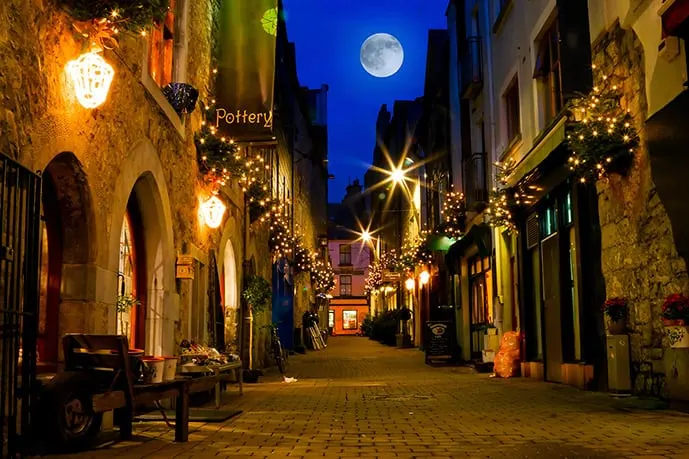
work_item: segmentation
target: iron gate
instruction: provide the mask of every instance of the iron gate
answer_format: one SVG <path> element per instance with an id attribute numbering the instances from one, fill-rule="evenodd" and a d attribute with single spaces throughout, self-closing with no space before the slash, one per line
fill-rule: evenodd
<path id="1" fill-rule="evenodd" d="M 25 168 L 4 155 L 0 154 L 0 176 L 1 180 L 0 199 L 0 429 L 2 435 L 2 457 L 14 457 L 19 451 L 19 438 L 29 432 L 32 399 L 36 391 L 36 352 L 38 324 L 39 297 L 41 180 L 40 176 Z"/>

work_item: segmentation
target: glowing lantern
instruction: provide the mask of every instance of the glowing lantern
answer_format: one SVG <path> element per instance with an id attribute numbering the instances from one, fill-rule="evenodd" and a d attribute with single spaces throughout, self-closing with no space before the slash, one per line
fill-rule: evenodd
<path id="1" fill-rule="evenodd" d="M 226 207 L 222 201 L 217 196 L 213 196 L 203 203 L 201 209 L 204 220 L 207 226 L 211 228 L 218 228 L 222 222 L 223 216 L 226 210 Z"/>
<path id="2" fill-rule="evenodd" d="M 83 54 L 78 58 L 67 63 L 66 70 L 74 85 L 76 92 L 77 99 L 84 108 L 96 108 L 105 102 L 114 76 L 114 70 L 111 65 L 106 62 L 96 50 Z"/>
<path id="3" fill-rule="evenodd" d="M 413 290 L 415 286 L 415 282 L 414 279 L 410 278 L 408 278 L 405 282 L 405 286 L 407 290 Z"/>
<path id="4" fill-rule="evenodd" d="M 421 284 L 425 285 L 426 284 L 429 282 L 430 276 L 429 272 L 427 271 L 422 271 L 419 276 Z"/>

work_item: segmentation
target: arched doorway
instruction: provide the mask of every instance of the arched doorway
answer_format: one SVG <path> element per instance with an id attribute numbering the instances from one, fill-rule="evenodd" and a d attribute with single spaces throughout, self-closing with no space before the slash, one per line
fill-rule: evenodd
<path id="1" fill-rule="evenodd" d="M 238 326 L 239 316 L 239 281 L 237 271 L 236 260 L 231 241 L 228 240 L 223 251 L 223 275 L 224 283 L 223 296 L 226 344 L 238 350 L 239 346 L 238 338 L 239 332 Z"/>
<path id="2" fill-rule="evenodd" d="M 95 259 L 95 249 L 91 232 L 93 223 L 92 202 L 87 178 L 80 163 L 72 152 L 63 152 L 54 157 L 43 172 L 42 211 L 44 223 L 42 231 L 42 252 L 40 282 L 38 348 L 40 363 L 50 370 L 60 359 L 60 336 L 67 332 L 86 332 L 89 321 L 86 304 L 94 299 L 89 296 L 89 289 L 84 277 L 85 267 Z M 69 314 L 63 311 L 66 304 L 73 313 Z M 81 310 L 79 314 L 73 314 L 77 310 Z"/>

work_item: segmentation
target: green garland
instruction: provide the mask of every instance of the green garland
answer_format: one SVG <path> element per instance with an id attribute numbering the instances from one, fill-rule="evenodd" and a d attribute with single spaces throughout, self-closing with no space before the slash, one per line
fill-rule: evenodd
<path id="1" fill-rule="evenodd" d="M 311 273 L 311 277 L 312 285 L 316 294 L 324 295 L 331 291 L 335 286 L 334 272 L 330 263 L 321 259 L 318 259 L 313 261 Z"/>
<path id="2" fill-rule="evenodd" d="M 504 163 L 497 162 L 494 164 L 497 169 L 495 181 L 496 183 L 489 194 L 489 205 L 486 212 L 490 217 L 490 227 L 505 228 L 508 233 L 516 233 L 518 228 L 516 223 L 513 218 L 515 213 L 520 205 L 530 203 L 529 198 L 517 187 L 511 188 L 507 187 L 508 179 L 517 164 L 512 159 Z"/>
<path id="3" fill-rule="evenodd" d="M 98 21 L 106 19 L 112 24 L 111 28 L 125 30 L 135 33 L 140 33 L 153 23 L 159 23 L 163 21 L 169 8 L 169 0 L 120 0 L 116 1 L 102 0 L 62 0 L 61 2 L 70 15 L 79 21 Z"/>
<path id="4" fill-rule="evenodd" d="M 384 272 L 398 269 L 397 260 L 397 254 L 394 248 L 391 250 L 381 253 L 380 257 L 373 262 L 369 267 L 368 273 L 365 282 L 365 292 L 369 294 L 374 292 L 384 284 Z"/>
<path id="5" fill-rule="evenodd" d="M 403 245 L 400 257 L 395 262 L 395 266 L 396 270 L 404 272 L 413 272 L 416 267 L 431 264 L 433 261 L 433 256 L 431 250 L 426 247 L 426 241 L 424 237 L 416 236 L 418 237 L 408 238 L 407 242 Z"/>
<path id="6" fill-rule="evenodd" d="M 625 110 L 620 106 L 621 90 L 610 78 L 603 76 L 591 92 L 573 101 L 571 109 L 574 120 L 569 123 L 566 142 L 571 153 L 568 162 L 571 171 L 578 177 L 580 182 L 595 181 L 605 176 L 607 172 L 625 173 L 631 162 L 635 149 L 639 144 L 639 136 L 635 127 L 634 119 L 629 110 Z"/>

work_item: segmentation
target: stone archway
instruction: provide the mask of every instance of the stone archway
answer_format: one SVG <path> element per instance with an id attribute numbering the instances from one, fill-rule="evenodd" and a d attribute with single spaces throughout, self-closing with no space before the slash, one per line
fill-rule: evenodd
<path id="1" fill-rule="evenodd" d="M 60 337 L 67 332 L 104 332 L 95 321 L 95 291 L 91 286 L 95 280 L 91 274 L 96 255 L 93 204 L 87 178 L 82 165 L 72 152 L 64 152 L 55 156 L 44 169 L 42 203 L 44 223 L 43 234 L 39 323 L 39 357 L 45 364 L 55 364 L 60 358 Z"/>
<path id="2" fill-rule="evenodd" d="M 161 163 L 157 153 L 149 141 L 145 140 L 137 144 L 123 165 L 115 186 L 109 238 L 107 268 L 114 273 L 118 273 L 120 262 L 120 240 L 127 211 L 135 203 L 140 215 L 140 224 L 139 231 L 143 257 L 138 257 L 136 262 L 145 274 L 139 291 L 142 301 L 142 312 L 136 316 L 145 323 L 142 340 L 147 353 L 157 355 L 172 355 L 174 351 L 174 323 L 178 318 L 178 296 L 175 291 L 175 253 L 169 197 Z M 115 323 L 115 315 L 110 318 L 113 330 Z"/>

